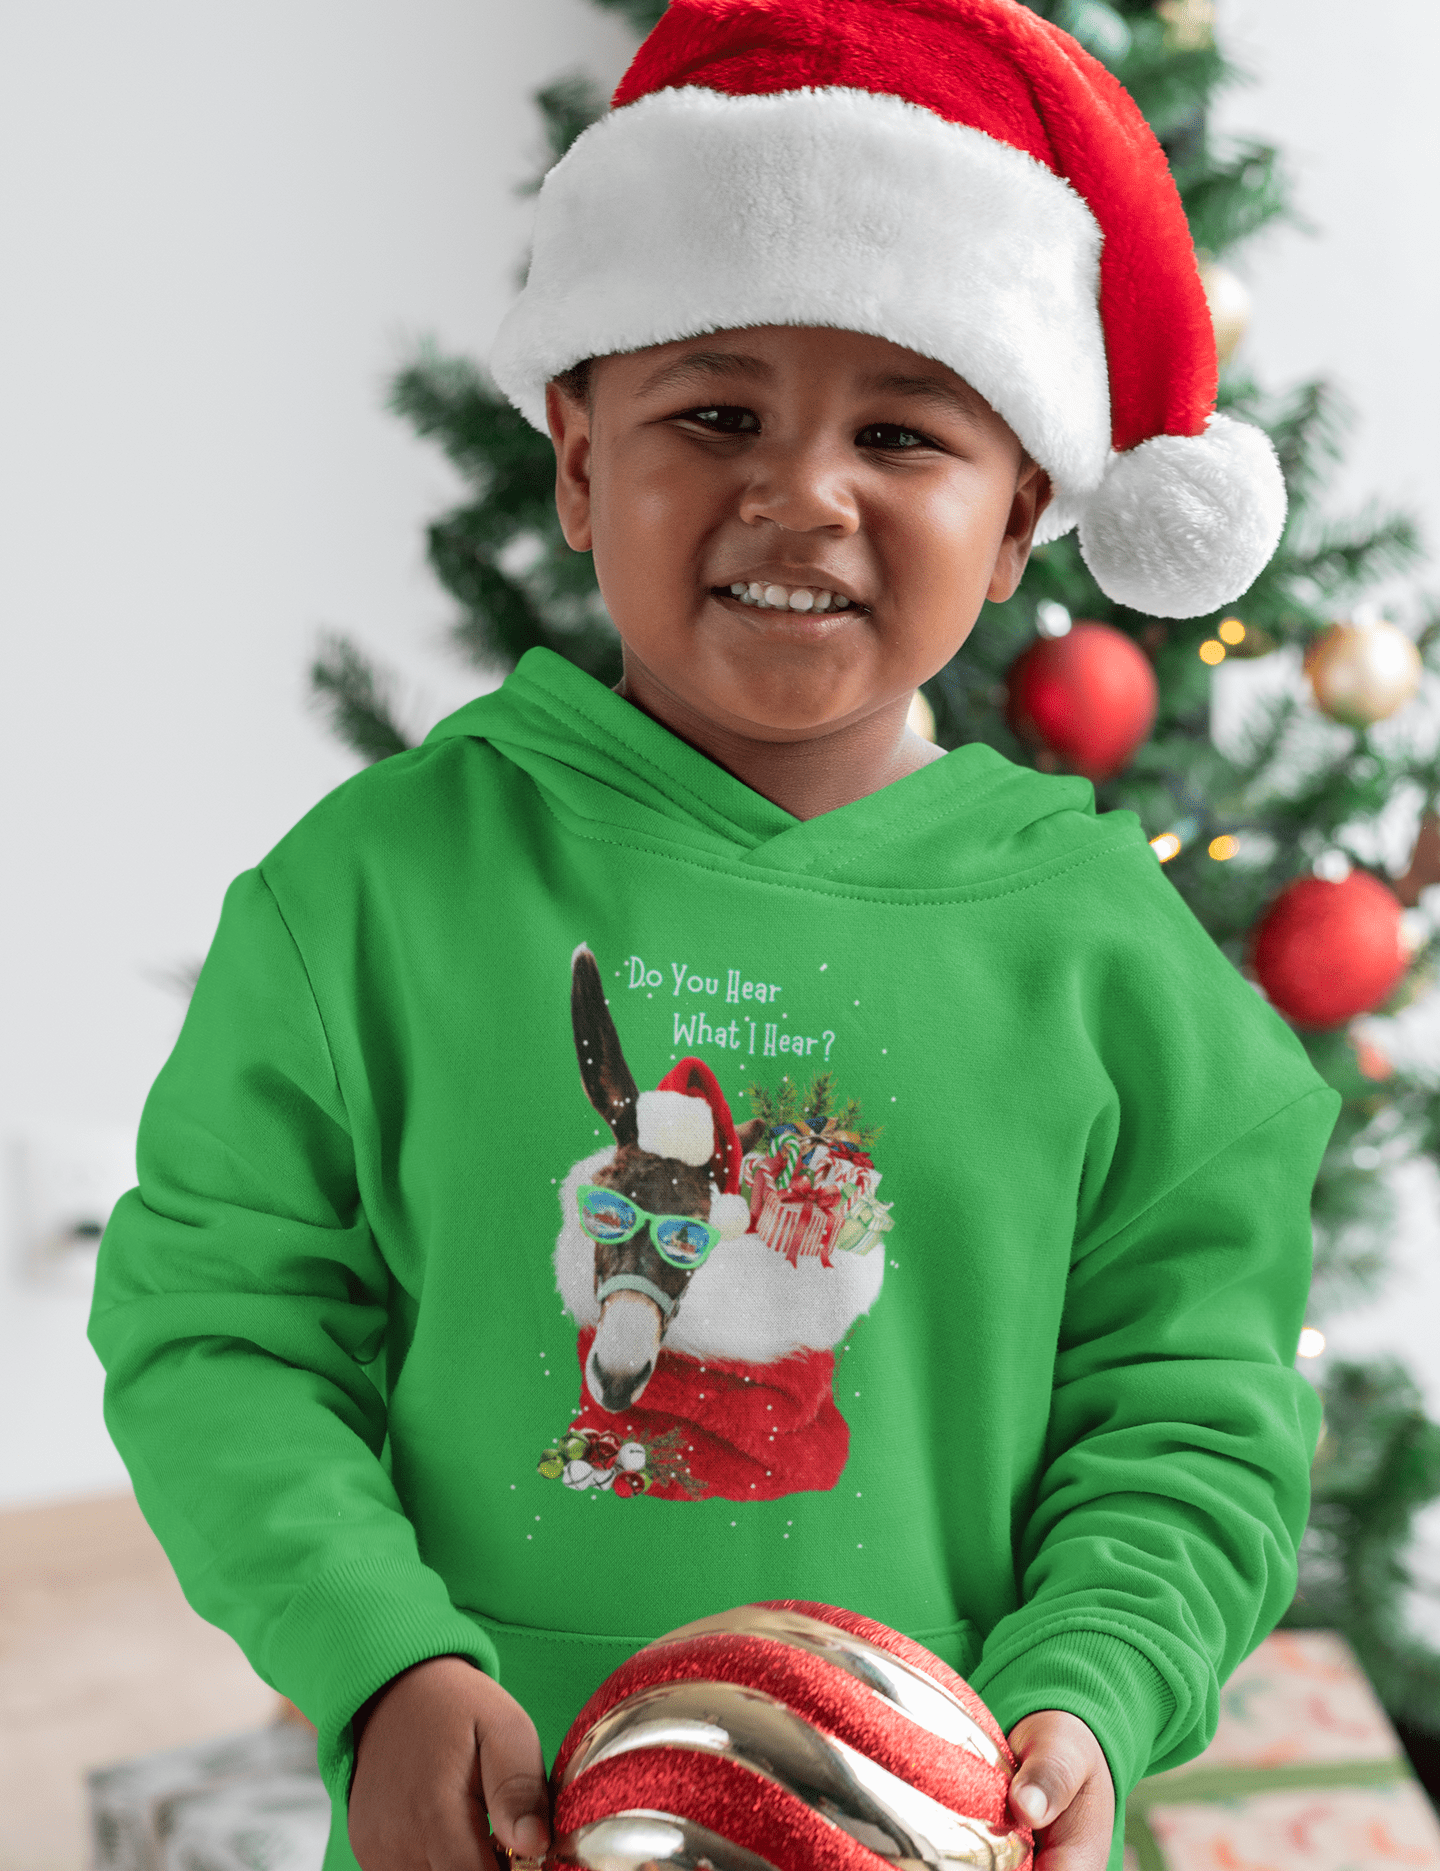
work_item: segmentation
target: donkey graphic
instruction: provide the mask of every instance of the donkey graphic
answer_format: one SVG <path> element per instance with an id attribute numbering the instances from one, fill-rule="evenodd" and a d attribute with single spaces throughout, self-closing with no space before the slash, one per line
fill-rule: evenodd
<path id="1" fill-rule="evenodd" d="M 610 1013 L 594 955 L 583 944 L 572 957 L 571 1013 L 580 1072 L 586 1095 L 612 1132 L 617 1146 L 611 1160 L 595 1165 L 574 1196 L 593 1247 L 594 1298 L 600 1314 L 584 1370 L 590 1396 L 607 1412 L 620 1412 L 637 1402 L 654 1372 L 661 1345 L 693 1277 L 721 1236 L 745 1232 L 746 1205 L 724 1186 L 737 1187 L 740 1157 L 762 1128 L 757 1119 L 735 1129 L 713 1077 L 700 1060 L 686 1060 L 669 1078 L 686 1081 L 686 1088 L 639 1094 Z M 620 1200 L 606 1203 L 607 1190 Z"/>

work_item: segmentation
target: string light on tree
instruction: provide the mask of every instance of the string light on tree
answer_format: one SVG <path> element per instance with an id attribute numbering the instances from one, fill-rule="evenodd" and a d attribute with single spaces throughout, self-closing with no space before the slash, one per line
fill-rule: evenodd
<path id="1" fill-rule="evenodd" d="M 919 737 L 932 743 L 936 741 L 936 720 L 934 710 L 922 690 L 916 689 L 907 712 L 906 724 L 908 729 Z"/>
<path id="2" fill-rule="evenodd" d="M 1336 721 L 1361 729 L 1391 716 L 1412 700 L 1418 691 L 1424 667 L 1414 642 L 1398 627 L 1375 614 L 1358 613 L 1354 619 L 1331 624 L 1313 640 L 1305 654 L 1305 672 L 1318 706 Z"/>

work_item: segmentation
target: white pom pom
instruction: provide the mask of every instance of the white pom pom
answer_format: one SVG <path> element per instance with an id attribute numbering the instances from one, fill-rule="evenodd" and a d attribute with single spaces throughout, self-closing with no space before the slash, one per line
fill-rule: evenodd
<path id="1" fill-rule="evenodd" d="M 1204 615 L 1240 597 L 1273 555 L 1284 527 L 1288 499 L 1271 441 L 1256 427 L 1216 414 L 1198 437 L 1157 436 L 1112 459 L 1099 489 L 1086 501 L 1078 532 L 1083 557 L 1102 589 L 1112 600 L 1152 616 L 1180 618 Z"/>
<path id="2" fill-rule="evenodd" d="M 640 1093 L 637 1100 L 638 1143 L 641 1149 L 649 1153 L 698 1167 L 709 1162 L 715 1151 L 714 1121 L 709 1104 L 703 1098 L 672 1090 L 655 1090 Z"/>
<path id="3" fill-rule="evenodd" d="M 709 1217 L 711 1225 L 719 1229 L 722 1237 L 729 1238 L 747 1233 L 749 1226 L 749 1204 L 742 1195 L 716 1192 L 712 1197 Z"/>

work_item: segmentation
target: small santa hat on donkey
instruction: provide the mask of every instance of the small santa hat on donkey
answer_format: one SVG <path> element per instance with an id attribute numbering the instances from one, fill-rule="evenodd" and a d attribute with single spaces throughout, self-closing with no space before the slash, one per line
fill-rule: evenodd
<path id="1" fill-rule="evenodd" d="M 638 1145 L 643 1151 L 698 1167 L 708 1164 L 714 1191 L 709 1221 L 725 1236 L 743 1234 L 749 1226 L 749 1205 L 739 1194 L 742 1150 L 728 1104 L 713 1071 L 700 1058 L 686 1057 L 666 1074 L 655 1091 L 639 1093 L 637 1101 Z"/>
<path id="2" fill-rule="evenodd" d="M 548 175 L 539 198 L 528 285 L 502 325 L 490 364 L 500 386 L 529 420 L 543 429 L 546 382 L 582 360 L 727 329 L 773 324 L 831 326 L 880 336 L 949 366 L 987 399 L 1051 478 L 1056 494 L 1037 531 L 1037 544 L 1078 526 L 1081 549 L 1096 580 L 1112 600 L 1160 617 L 1200 616 L 1238 598 L 1268 562 L 1283 529 L 1287 499 L 1275 452 L 1260 430 L 1214 412 L 1217 366 L 1213 331 L 1185 216 L 1162 149 L 1126 90 L 1070 37 L 1015 0 L 673 0 L 616 91 L 612 108 Z"/>

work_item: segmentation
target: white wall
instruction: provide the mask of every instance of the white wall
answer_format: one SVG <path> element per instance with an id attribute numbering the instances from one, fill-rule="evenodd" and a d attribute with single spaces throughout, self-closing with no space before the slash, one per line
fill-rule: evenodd
<path id="1" fill-rule="evenodd" d="M 1277 387 L 1317 374 L 1336 380 L 1355 403 L 1359 420 L 1336 484 L 1337 500 L 1356 503 L 1372 497 L 1415 509 L 1429 534 L 1430 549 L 1440 554 L 1440 457 L 1433 442 L 1440 406 L 1440 225 L 1435 186 L 1440 167 L 1440 114 L 1434 103 L 1434 74 L 1440 55 L 1440 13 L 1431 0 L 1375 0 L 1360 10 L 1339 0 L 1219 0 L 1223 49 L 1257 81 L 1229 92 L 1216 118 L 1218 127 L 1279 144 L 1297 185 L 1297 206 L 1315 233 L 1282 230 L 1257 239 L 1242 263 L 1257 300 L 1246 356 L 1264 382 Z M 1429 587 L 1440 593 L 1440 571 L 1427 572 Z"/>
<path id="2" fill-rule="evenodd" d="M 82 1338 L 84 1294 L 17 1281 L 15 1140 L 68 1133 L 105 1155 L 112 1129 L 132 1132 L 147 1088 L 173 1041 L 183 1003 L 154 977 L 205 952 L 225 887 L 355 765 L 305 708 L 305 664 L 318 626 L 342 625 L 405 674 L 409 718 L 425 727 L 480 686 L 441 646 L 448 605 L 423 565 L 422 525 L 454 492 L 445 466 L 380 407 L 386 375 L 421 335 L 481 355 L 510 293 L 529 213 L 514 191 L 541 153 L 531 89 L 580 63 L 613 82 L 628 56 L 623 30 L 584 0 L 236 0 L 198 7 L 185 0 L 54 0 L 8 9 L 0 47 L 0 409 L 0 607 L 5 641 L 0 770 L 5 906 L 0 918 L 0 1219 L 9 1224 L 0 1287 L 0 1500 L 52 1496 L 121 1480 L 98 1419 L 98 1375 Z"/>
<path id="3" fill-rule="evenodd" d="M 419 335 L 480 355 L 510 291 L 528 212 L 512 191 L 539 154 L 529 90 L 576 63 L 613 80 L 627 55 L 621 27 L 581 0 L 263 0 L 198 7 L 175 0 L 56 0 L 8 12 L 0 54 L 0 244 L 8 279 L 0 304 L 0 602 L 5 648 L 0 770 L 6 899 L 0 934 L 0 1220 L 11 1224 L 0 1292 L 0 1501 L 43 1498 L 120 1482 L 98 1419 L 98 1375 L 83 1340 L 83 1269 L 23 1282 L 14 1267 L 17 1140 L 71 1139 L 103 1160 L 132 1127 L 182 1011 L 155 976 L 204 952 L 225 885 L 353 766 L 304 707 L 304 669 L 317 626 L 344 626 L 404 674 L 410 720 L 424 727 L 477 687 L 442 647 L 447 605 L 423 566 L 421 526 L 454 491 L 444 465 L 379 408 L 384 377 Z M 1431 201 L 1440 133 L 1427 93 L 1440 53 L 1440 17 L 1427 0 L 1380 0 L 1361 17 L 1341 0 L 1222 0 L 1230 50 L 1263 78 L 1226 107 L 1226 120 L 1287 144 L 1318 239 L 1268 238 L 1246 262 L 1258 301 L 1249 354 L 1274 385 L 1320 369 L 1346 384 L 1364 413 L 1344 478 L 1347 492 L 1411 500 L 1440 540 L 1440 472 L 1431 438 L 1440 404 L 1440 251 Z M 1412 1334 L 1440 1393 L 1440 1362 L 1422 1315 L 1397 1303 L 1363 1329 Z"/>

